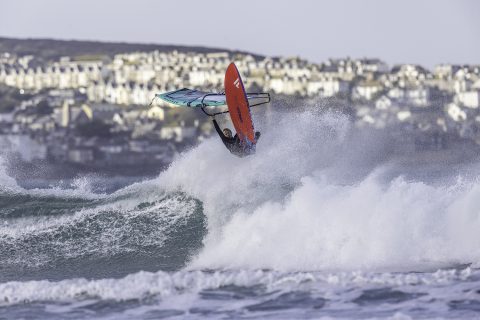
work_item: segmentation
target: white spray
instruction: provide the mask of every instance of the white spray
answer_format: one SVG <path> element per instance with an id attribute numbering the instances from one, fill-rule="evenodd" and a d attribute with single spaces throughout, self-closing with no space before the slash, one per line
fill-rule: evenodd
<path id="1" fill-rule="evenodd" d="M 480 262 L 480 184 L 460 181 L 448 184 L 432 185 L 419 181 L 409 181 L 401 176 L 385 181 L 389 165 L 381 164 L 384 142 L 380 137 L 358 137 L 347 119 L 338 115 L 305 112 L 300 114 L 279 115 L 271 124 L 266 124 L 255 156 L 240 159 L 230 155 L 214 137 L 195 149 L 182 155 L 167 171 L 160 175 L 158 183 L 170 190 L 180 189 L 201 200 L 208 220 L 209 234 L 204 241 L 205 247 L 191 264 L 189 268 L 268 268 L 280 270 L 328 270 L 337 269 L 414 270 Z"/>

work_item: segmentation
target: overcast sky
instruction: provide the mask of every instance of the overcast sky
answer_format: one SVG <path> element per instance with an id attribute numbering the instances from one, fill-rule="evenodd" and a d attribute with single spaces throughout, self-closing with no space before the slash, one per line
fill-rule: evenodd
<path id="1" fill-rule="evenodd" d="M 333 0 L 329 1 L 299 0 L 244 0 L 240 1 L 214 0 L 169 1 L 135 0 L 0 0 L 0 36 L 19 37 L 120 41 L 165 44 L 198 45 L 243 50 L 266 55 L 299 56 L 319 63 L 331 57 L 378 57 L 390 63 L 419 63 L 429 67 L 442 62 L 455 63 L 480 63 L 480 0 L 400 0 L 396 1 L 380 0 Z"/>

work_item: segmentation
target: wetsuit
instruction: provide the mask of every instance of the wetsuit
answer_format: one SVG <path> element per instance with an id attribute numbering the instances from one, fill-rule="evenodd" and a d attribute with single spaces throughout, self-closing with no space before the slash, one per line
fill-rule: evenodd
<path id="1" fill-rule="evenodd" d="M 213 119 L 213 123 L 216 130 L 222 141 L 228 150 L 233 154 L 237 156 L 242 157 L 255 153 L 255 146 L 251 147 L 244 146 L 241 141 L 237 134 L 232 138 L 226 137 L 223 133 L 215 119 Z M 257 140 L 260 136 L 260 132 L 256 132 L 255 137 Z"/>

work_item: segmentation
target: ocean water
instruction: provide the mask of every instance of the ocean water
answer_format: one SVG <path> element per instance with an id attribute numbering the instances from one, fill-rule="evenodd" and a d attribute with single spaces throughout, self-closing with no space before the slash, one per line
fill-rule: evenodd
<path id="1" fill-rule="evenodd" d="M 126 185 L 114 191 L 102 192 L 97 186 L 101 180 L 81 177 L 69 183 L 61 182 L 45 187 L 23 187 L 6 173 L 6 163 L 0 165 L 0 319 L 363 319 L 480 319 L 480 169 L 475 161 L 465 163 L 459 153 L 457 161 L 447 154 L 436 154 L 417 162 L 414 155 L 392 155 L 392 142 L 378 134 L 356 130 L 343 115 L 310 111 L 299 113 L 278 113 L 257 119 L 262 132 L 255 156 L 239 159 L 229 154 L 215 136 L 181 155 L 171 166 L 157 177 Z"/>

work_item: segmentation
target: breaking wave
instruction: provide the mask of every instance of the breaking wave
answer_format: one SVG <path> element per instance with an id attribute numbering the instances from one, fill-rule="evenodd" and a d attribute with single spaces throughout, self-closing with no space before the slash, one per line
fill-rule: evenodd
<path id="1" fill-rule="evenodd" d="M 376 270 L 388 271 L 434 269 L 480 262 L 480 185 L 476 179 L 478 171 L 473 166 L 463 174 L 456 171 L 453 179 L 447 165 L 439 175 L 436 167 L 432 179 L 418 178 L 410 166 L 403 166 L 392 152 L 391 140 L 377 132 L 357 131 L 344 115 L 314 111 L 299 113 L 269 113 L 258 123 L 263 132 L 255 156 L 240 159 L 230 155 L 216 137 L 208 139 L 195 148 L 182 154 L 170 167 L 157 178 L 133 184 L 111 194 L 94 193 L 87 179 L 79 179 L 70 188 L 22 189 L 0 168 L 1 191 L 0 266 L 4 270 L 1 281 L 13 279 L 20 273 L 26 278 L 61 279 L 74 276 L 103 277 L 120 277 L 136 271 L 219 269 L 254 269 L 263 268 L 281 271 Z M 429 163 L 423 166 L 428 173 Z"/>
<path id="2" fill-rule="evenodd" d="M 181 190 L 202 201 L 208 224 L 208 233 L 204 241 L 204 248 L 188 267 L 193 268 L 265 268 L 279 270 L 359 270 L 414 271 L 480 262 L 480 186 L 473 172 L 479 172 L 472 167 L 464 174 L 452 174 L 447 164 L 439 173 L 437 165 L 432 172 L 429 162 L 423 165 L 424 175 L 428 176 L 429 169 L 434 177 L 430 179 L 418 179 L 408 165 L 402 167 L 399 156 L 391 152 L 392 146 L 388 138 L 372 133 L 357 131 L 343 115 L 307 112 L 293 116 L 277 115 L 267 123 L 262 124 L 267 127 L 259 142 L 257 155 L 242 160 L 228 155 L 218 141 L 210 140 L 183 156 L 158 178 L 158 183 L 170 190 Z"/>

